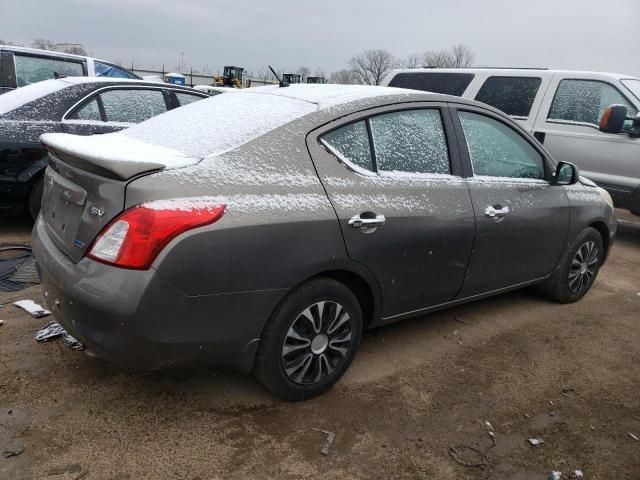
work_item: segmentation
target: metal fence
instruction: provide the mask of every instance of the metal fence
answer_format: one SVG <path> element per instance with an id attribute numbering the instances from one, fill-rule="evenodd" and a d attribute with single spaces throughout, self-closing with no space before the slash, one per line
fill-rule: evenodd
<path id="1" fill-rule="evenodd" d="M 205 75 L 191 71 L 187 72 L 180 73 L 185 76 L 185 83 L 187 86 L 202 85 L 212 85 L 214 74 Z M 165 77 L 171 71 L 161 70 L 155 70 L 135 68 L 128 69 L 140 77 L 156 77 L 163 81 Z M 267 80 L 247 77 L 244 77 L 244 81 L 251 79 L 251 86 L 257 86 L 274 84 L 275 82 Z"/>

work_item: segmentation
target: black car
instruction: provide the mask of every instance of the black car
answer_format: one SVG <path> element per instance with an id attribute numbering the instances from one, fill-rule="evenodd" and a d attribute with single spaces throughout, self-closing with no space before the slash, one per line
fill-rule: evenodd
<path id="1" fill-rule="evenodd" d="M 118 131 L 180 106 L 208 97 L 206 93 L 183 87 L 154 82 L 108 78 L 75 77 L 39 82 L 13 91 L 0 96 L 0 209 L 22 209 L 26 207 L 35 219 L 39 211 L 42 193 L 42 181 L 44 169 L 47 165 L 47 152 L 38 140 L 41 134 L 53 132 L 63 132 L 81 135 L 101 134 Z"/>

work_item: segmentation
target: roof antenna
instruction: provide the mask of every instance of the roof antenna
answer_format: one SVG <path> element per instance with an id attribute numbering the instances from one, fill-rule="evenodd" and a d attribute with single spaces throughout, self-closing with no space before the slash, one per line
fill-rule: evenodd
<path id="1" fill-rule="evenodd" d="M 269 65 L 268 66 L 268 67 L 279 82 L 279 87 L 281 88 L 291 86 L 287 83 L 283 82 L 283 81 L 277 74 L 273 68 Z"/>

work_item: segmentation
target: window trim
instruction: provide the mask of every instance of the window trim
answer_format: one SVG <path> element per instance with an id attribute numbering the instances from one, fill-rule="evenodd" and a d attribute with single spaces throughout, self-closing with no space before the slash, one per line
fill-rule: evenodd
<path id="1" fill-rule="evenodd" d="M 538 97 L 541 88 L 543 83 L 543 78 L 539 76 L 510 75 L 509 75 L 492 75 L 486 77 L 482 84 L 474 96 L 474 100 L 488 105 L 493 108 L 501 110 L 496 107 L 480 100 L 477 98 L 480 93 L 488 81 L 493 78 L 509 79 L 516 78 L 518 79 L 523 78 L 529 79 L 531 78 L 536 79 L 540 81 L 536 91 L 527 116 L 516 115 L 512 115 L 505 112 L 504 113 L 515 119 L 522 120 L 527 120 L 531 115 L 535 102 Z"/>
<path id="2" fill-rule="evenodd" d="M 563 119 L 553 119 L 549 117 L 554 103 L 556 99 L 560 85 L 564 81 L 584 81 L 602 83 L 610 86 L 616 90 L 626 101 L 640 112 L 640 109 L 635 108 L 635 103 L 628 98 L 623 92 L 612 83 L 606 80 L 574 77 L 564 78 L 560 79 L 557 85 L 556 84 L 554 95 L 549 105 L 546 118 L 545 123 L 559 124 L 579 126 L 590 127 L 598 131 L 599 131 L 599 125 L 588 122 L 582 122 Z"/>
<path id="3" fill-rule="evenodd" d="M 371 177 L 373 176 L 378 177 L 393 178 L 393 176 L 385 176 L 384 172 L 391 172 L 385 170 L 379 171 L 377 163 L 370 119 L 374 117 L 399 112 L 404 112 L 416 110 L 438 110 L 440 114 L 440 118 L 445 139 L 450 171 L 445 174 L 440 174 L 425 172 L 420 172 L 398 171 L 410 175 L 433 175 L 461 177 L 461 172 L 455 173 L 456 162 L 454 160 L 454 155 L 457 155 L 457 142 L 453 130 L 454 126 L 450 122 L 449 113 L 449 109 L 446 103 L 436 102 L 432 105 L 426 105 L 421 102 L 411 102 L 412 106 L 408 108 L 401 107 L 408 104 L 394 104 L 389 106 L 396 108 L 391 108 L 364 115 L 357 118 L 340 124 L 335 127 L 323 131 L 317 135 L 319 143 L 327 148 L 343 165 L 357 173 Z M 371 158 L 374 171 L 367 170 L 355 164 L 346 158 L 338 151 L 329 144 L 323 137 L 329 133 L 349 125 L 360 122 L 364 121 L 366 127 Z"/>
<path id="4" fill-rule="evenodd" d="M 97 95 L 103 121 L 108 124 L 114 123 L 131 125 L 135 125 L 135 123 L 125 122 L 111 122 L 106 119 L 106 115 L 100 94 L 110 90 L 130 90 L 134 89 L 157 90 L 162 92 L 167 110 L 168 111 L 174 108 L 167 100 L 166 89 L 164 86 L 154 86 L 136 85 L 132 84 L 128 85 L 113 85 L 102 87 L 91 92 L 75 103 L 66 111 L 62 117 L 62 122 L 72 121 L 77 123 L 78 119 L 67 118 L 71 115 L 75 113 L 75 111 L 83 107 L 85 103 L 87 103 Z"/>
<path id="5" fill-rule="evenodd" d="M 466 168 L 467 178 L 483 178 L 488 180 L 492 180 L 506 182 L 510 181 L 514 182 L 523 181 L 534 183 L 552 184 L 552 175 L 555 170 L 555 162 L 550 158 L 546 152 L 528 138 L 529 134 L 517 123 L 509 116 L 505 114 L 499 115 L 487 109 L 479 108 L 471 105 L 461 104 L 451 104 L 451 112 L 456 130 L 461 161 L 464 163 Z M 496 177 L 475 175 L 463 127 L 458 114 L 459 111 L 473 113 L 485 116 L 501 123 L 510 128 L 534 149 L 542 158 L 544 173 L 544 178 L 540 179 L 534 179 L 522 177 Z"/>

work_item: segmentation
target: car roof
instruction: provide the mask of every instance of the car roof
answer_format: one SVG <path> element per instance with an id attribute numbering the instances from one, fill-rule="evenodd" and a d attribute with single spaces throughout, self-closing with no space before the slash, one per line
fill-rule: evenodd
<path id="1" fill-rule="evenodd" d="M 468 73 L 472 74 L 477 73 L 490 73 L 494 75 L 523 76 L 535 76 L 535 74 L 550 74 L 573 75 L 577 76 L 584 75 L 608 75 L 614 78 L 619 79 L 636 78 L 631 75 L 609 72 L 570 70 L 557 70 L 542 68 L 491 68 L 487 67 L 469 68 L 466 67 L 462 68 L 416 68 L 394 69 L 389 76 L 389 80 L 399 73 Z"/>
<path id="2" fill-rule="evenodd" d="M 88 57 L 94 60 L 112 65 L 115 63 L 109 61 L 93 57 L 82 55 L 73 54 L 51 50 L 38 49 L 34 48 L 10 45 L 0 44 L 0 50 L 2 50 L 26 53 L 42 55 L 55 56 L 79 60 L 86 60 Z"/>

